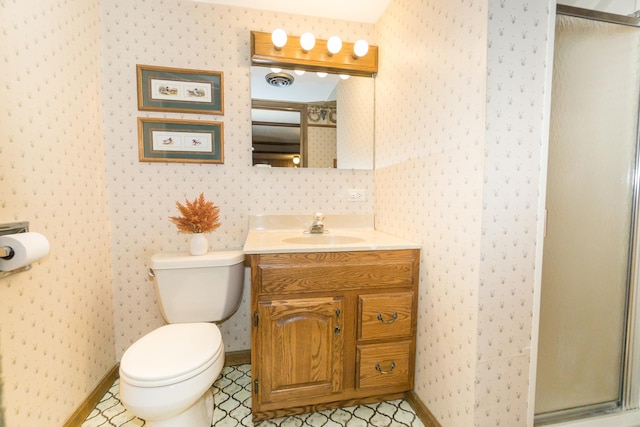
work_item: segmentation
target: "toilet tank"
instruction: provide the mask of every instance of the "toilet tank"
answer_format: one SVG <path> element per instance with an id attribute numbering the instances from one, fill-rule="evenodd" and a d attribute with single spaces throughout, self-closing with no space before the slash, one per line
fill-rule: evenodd
<path id="1" fill-rule="evenodd" d="M 165 253 L 155 254 L 150 258 L 151 275 L 154 279 L 157 297 L 162 315 L 167 323 L 212 322 L 218 322 L 228 319 L 238 308 L 242 298 L 244 282 L 244 252 L 238 251 L 213 251 L 201 256 L 192 256 L 187 253 Z"/>

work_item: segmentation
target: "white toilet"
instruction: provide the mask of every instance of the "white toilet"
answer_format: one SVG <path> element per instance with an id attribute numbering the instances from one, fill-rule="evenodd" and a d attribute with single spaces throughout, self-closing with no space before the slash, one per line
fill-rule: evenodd
<path id="1" fill-rule="evenodd" d="M 151 274 L 155 279 L 157 297 L 163 317 L 168 324 L 152 331 L 135 342 L 123 355 L 120 366 L 120 400 L 131 413 L 144 420 L 147 427 L 211 427 L 213 412 L 213 398 L 211 387 L 224 366 L 224 346 L 219 329 L 213 322 L 224 321 L 236 311 L 241 301 L 244 281 L 244 255 L 242 251 L 217 251 L 201 256 L 193 256 L 183 253 L 165 253 L 151 256 Z"/>

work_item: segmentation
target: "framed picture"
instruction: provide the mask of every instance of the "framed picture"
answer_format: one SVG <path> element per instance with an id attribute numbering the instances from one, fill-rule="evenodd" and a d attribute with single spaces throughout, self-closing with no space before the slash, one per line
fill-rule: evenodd
<path id="1" fill-rule="evenodd" d="M 193 70 L 142 65 L 137 65 L 138 109 L 148 111 L 166 111 L 205 114 L 223 114 L 223 73 L 199 70 Z"/>
<path id="2" fill-rule="evenodd" d="M 138 118 L 139 150 L 139 161 L 144 162 L 172 162 L 195 163 L 215 163 L 220 164 L 224 163 L 223 123 L 212 121 L 195 121 L 171 119 Z"/>

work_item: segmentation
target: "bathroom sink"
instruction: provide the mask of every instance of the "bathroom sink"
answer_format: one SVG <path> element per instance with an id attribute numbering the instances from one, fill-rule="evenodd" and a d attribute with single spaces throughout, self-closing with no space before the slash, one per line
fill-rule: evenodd
<path id="1" fill-rule="evenodd" d="M 319 244 L 329 245 L 336 244 L 349 244 L 360 243 L 366 241 L 363 238 L 345 235 L 321 234 L 307 234 L 302 236 L 292 237 L 282 239 L 283 243 L 300 244 L 310 245 Z"/>

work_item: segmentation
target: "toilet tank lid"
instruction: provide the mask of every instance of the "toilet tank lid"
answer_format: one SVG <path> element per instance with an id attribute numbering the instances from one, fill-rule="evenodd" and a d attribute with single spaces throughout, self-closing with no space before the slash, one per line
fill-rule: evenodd
<path id="1" fill-rule="evenodd" d="M 200 256 L 193 256 L 185 252 L 161 253 L 152 255 L 150 261 L 152 269 L 160 270 L 161 269 L 177 269 L 184 268 L 205 267 L 228 266 L 238 264 L 244 262 L 244 253 L 240 250 L 229 250 L 227 251 L 212 251 Z"/>

